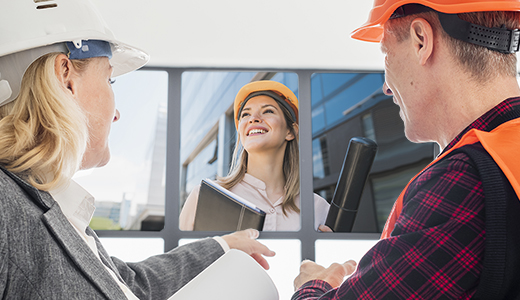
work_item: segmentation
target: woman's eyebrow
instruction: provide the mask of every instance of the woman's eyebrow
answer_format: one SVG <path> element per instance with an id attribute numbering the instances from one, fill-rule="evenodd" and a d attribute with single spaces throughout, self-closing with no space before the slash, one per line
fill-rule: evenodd
<path id="1" fill-rule="evenodd" d="M 271 107 L 275 109 L 277 109 L 274 105 L 270 104 L 266 104 L 261 107 L 262 109 L 267 107 Z M 251 108 L 249 107 L 245 107 L 241 110 L 243 111 L 247 110 L 251 110 Z"/>

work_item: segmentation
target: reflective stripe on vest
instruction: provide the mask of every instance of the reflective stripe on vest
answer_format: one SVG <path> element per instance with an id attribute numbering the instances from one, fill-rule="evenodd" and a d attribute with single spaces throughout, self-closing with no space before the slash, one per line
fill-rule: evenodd
<path id="1" fill-rule="evenodd" d="M 484 148 L 491 156 L 505 175 L 509 181 L 516 193 L 520 197 L 520 118 L 504 123 L 490 132 L 481 131 L 473 129 L 466 133 L 457 144 L 453 146 L 450 150 L 444 153 L 423 169 L 423 171 L 453 151 L 465 145 L 473 144 L 480 142 Z M 403 204 L 403 197 L 409 186 L 422 172 L 422 170 L 410 181 L 401 193 L 395 203 L 388 218 L 382 233 L 381 239 L 388 238 L 393 230 L 396 222 L 401 212 Z"/>

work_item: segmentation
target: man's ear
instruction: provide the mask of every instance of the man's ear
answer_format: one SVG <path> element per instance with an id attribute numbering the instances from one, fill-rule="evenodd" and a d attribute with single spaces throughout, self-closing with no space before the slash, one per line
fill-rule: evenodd
<path id="1" fill-rule="evenodd" d="M 285 139 L 287 140 L 285 141 L 290 141 L 294 139 L 295 139 L 295 135 L 293 134 L 291 130 L 288 130 L 288 132 Z M 292 126 L 296 135 L 298 135 L 299 129 L 298 124 L 294 123 L 293 122 Z"/>
<path id="2" fill-rule="evenodd" d="M 417 18 L 412 21 L 410 28 L 410 34 L 412 39 L 412 43 L 414 48 L 414 52 L 418 60 L 421 65 L 425 65 L 432 55 L 433 51 L 434 44 L 433 39 L 433 31 L 432 27 L 428 21 L 422 18 Z"/>
<path id="3" fill-rule="evenodd" d="M 73 73 L 72 75 L 73 66 L 71 60 L 67 56 L 63 54 L 59 54 L 56 58 L 54 68 L 55 66 L 55 73 L 60 83 L 73 94 L 75 94 L 75 83 L 73 79 Z"/>

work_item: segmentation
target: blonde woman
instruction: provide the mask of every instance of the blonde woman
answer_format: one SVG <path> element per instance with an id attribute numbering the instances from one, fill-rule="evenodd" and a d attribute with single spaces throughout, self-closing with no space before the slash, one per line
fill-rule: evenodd
<path id="1" fill-rule="evenodd" d="M 235 99 L 234 106 L 234 116 L 238 139 L 233 156 L 233 160 L 230 173 L 225 177 L 217 178 L 218 184 L 254 204 L 266 213 L 263 231 L 296 231 L 300 229 L 300 199 L 298 125 L 298 100 L 292 91 L 283 84 L 273 81 L 264 80 L 250 83 L 241 88 Z M 193 230 L 200 186 L 192 191 L 186 201 L 180 216 L 180 230 Z M 325 226 L 319 226 L 325 222 L 329 206 L 326 200 L 314 193 L 315 221 L 315 228 L 325 231 Z"/>
<path id="2" fill-rule="evenodd" d="M 230 248 L 245 250 L 267 269 L 267 263 L 262 256 L 275 254 L 254 239 L 259 235 L 257 231 L 249 230 L 199 241 L 137 263 L 127 263 L 108 255 L 93 230 L 88 226 L 94 210 L 94 198 L 70 178 L 76 171 L 105 165 L 109 160 L 108 136 L 111 124 L 119 119 L 111 86 L 112 77 L 135 70 L 146 63 L 148 58 L 145 52 L 116 41 L 89 1 L 81 0 L 68 0 L 56 6 L 44 6 L 35 10 L 35 2 L 12 0 L 0 12 L 0 27 L 4 36 L 0 41 L 0 295 L 5 299 L 167 299 Z M 14 18 L 24 27 L 8 23 Z"/>

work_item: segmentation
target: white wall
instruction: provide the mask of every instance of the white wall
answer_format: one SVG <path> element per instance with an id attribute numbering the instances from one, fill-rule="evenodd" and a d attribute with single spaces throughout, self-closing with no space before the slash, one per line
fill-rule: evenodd
<path id="1" fill-rule="evenodd" d="M 150 66 L 189 67 L 304 68 L 383 70 L 383 59 L 378 44 L 358 41 L 350 38 L 350 32 L 365 22 L 372 4 L 370 0 L 267 0 L 259 1 L 237 0 L 149 0 L 145 1 L 129 0 L 92 0 L 99 10 L 118 39 L 147 51 L 151 56 Z"/>

